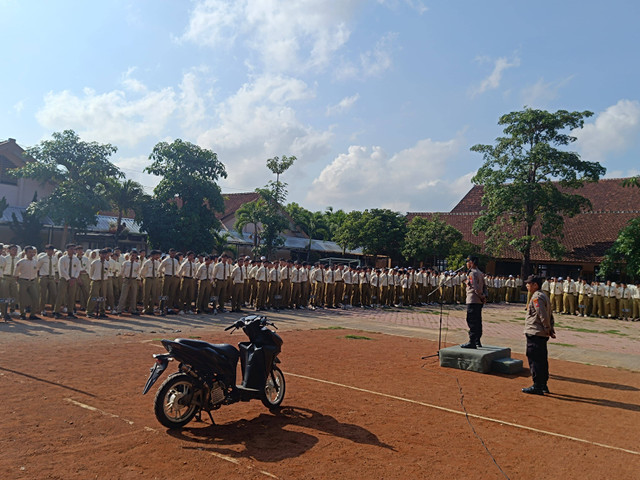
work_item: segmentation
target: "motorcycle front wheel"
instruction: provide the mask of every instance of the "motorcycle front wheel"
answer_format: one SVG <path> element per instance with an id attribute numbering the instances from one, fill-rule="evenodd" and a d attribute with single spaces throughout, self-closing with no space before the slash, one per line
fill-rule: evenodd
<path id="1" fill-rule="evenodd" d="M 279 408 L 284 398 L 285 392 L 285 379 L 283 373 L 278 367 L 274 366 L 272 372 L 268 375 L 263 394 L 261 399 L 264 406 L 270 409 L 275 409 Z"/>
<path id="2" fill-rule="evenodd" d="M 180 428 L 191 421 L 197 412 L 197 406 L 194 401 L 194 397 L 196 392 L 196 386 L 193 379 L 189 375 L 182 373 L 177 373 L 170 376 L 160 387 L 155 397 L 154 406 L 155 415 L 159 422 L 164 426 L 171 429 Z"/>

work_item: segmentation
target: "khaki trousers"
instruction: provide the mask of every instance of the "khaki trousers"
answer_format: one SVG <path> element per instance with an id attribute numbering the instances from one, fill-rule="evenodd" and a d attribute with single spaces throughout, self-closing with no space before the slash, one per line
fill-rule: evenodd
<path id="1" fill-rule="evenodd" d="M 46 304 L 50 304 L 53 311 L 57 297 L 57 293 L 58 287 L 54 276 L 41 276 L 39 279 L 40 303 L 39 311 L 45 311 Z"/>
<path id="2" fill-rule="evenodd" d="M 82 271 L 79 276 L 76 291 L 76 295 L 78 302 L 81 306 L 86 307 L 89 295 L 90 287 L 90 281 L 88 273 Z"/>
<path id="3" fill-rule="evenodd" d="M 301 305 L 301 301 L 302 291 L 300 282 L 292 282 L 292 286 L 291 303 L 293 307 L 294 303 L 297 308 Z"/>
<path id="4" fill-rule="evenodd" d="M 196 293 L 197 282 L 195 278 L 190 278 L 184 277 L 181 282 L 181 289 L 180 291 L 181 301 L 184 305 L 184 310 L 187 311 L 192 309 L 192 304 L 196 299 L 197 291 Z M 207 301 L 208 304 L 208 298 Z"/>
<path id="5" fill-rule="evenodd" d="M 70 281 L 63 278 L 60 278 L 58 286 L 58 293 L 56 302 L 54 312 L 58 314 L 61 312 L 61 306 L 66 306 L 68 314 L 72 314 L 75 307 L 76 287 L 78 280 L 73 278 Z"/>
<path id="6" fill-rule="evenodd" d="M 167 302 L 167 306 L 170 308 L 180 308 L 179 302 L 179 298 L 180 280 L 177 276 L 165 275 L 162 282 L 162 295 L 168 297 Z"/>
<path id="7" fill-rule="evenodd" d="M 26 307 L 30 307 L 30 315 L 36 315 L 36 310 L 39 306 L 38 299 L 38 284 L 37 279 L 30 280 L 22 279 L 18 279 L 18 294 L 20 310 L 20 315 L 22 316 L 26 315 Z"/>
<path id="8" fill-rule="evenodd" d="M 146 277 L 143 281 L 143 307 L 144 313 L 153 314 L 154 310 L 154 306 L 159 297 L 159 287 L 158 278 Z"/>
<path id="9" fill-rule="evenodd" d="M 117 309 L 120 312 L 124 311 L 127 307 L 128 302 L 128 309 L 131 314 L 137 311 L 138 280 L 135 278 L 124 278 L 120 296 Z"/>
<path id="10" fill-rule="evenodd" d="M 232 311 L 240 311 L 242 306 L 243 300 L 244 286 L 244 282 L 240 282 L 242 283 L 237 283 L 233 284 L 233 288 Z"/>
<path id="11" fill-rule="evenodd" d="M 196 310 L 201 313 L 209 310 L 209 302 L 212 295 L 213 287 L 211 280 L 205 280 L 198 280 L 198 291 L 196 305 Z"/>
<path id="12" fill-rule="evenodd" d="M 106 280 L 92 280 L 90 286 L 90 290 L 86 313 L 89 314 L 96 314 L 96 298 L 103 297 L 101 298 L 106 298 Z M 99 314 L 102 315 L 105 313 L 105 302 L 101 302 L 99 305 Z"/>
<path id="13" fill-rule="evenodd" d="M 266 281 L 256 281 L 257 285 L 256 286 L 256 309 L 266 309 L 266 302 L 268 285 Z"/>

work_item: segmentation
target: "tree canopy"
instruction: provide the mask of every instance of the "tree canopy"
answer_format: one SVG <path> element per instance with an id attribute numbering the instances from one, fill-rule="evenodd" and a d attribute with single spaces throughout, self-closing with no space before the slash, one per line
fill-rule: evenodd
<path id="1" fill-rule="evenodd" d="M 50 182 L 56 185 L 54 191 L 47 197 L 29 205 L 29 212 L 41 217 L 47 215 L 56 223 L 79 230 L 84 230 L 89 225 L 95 225 L 97 221 L 97 212 L 108 208 L 109 204 L 104 194 L 109 179 L 123 177 L 122 173 L 108 158 L 118 150 L 115 146 L 93 142 L 85 142 L 72 130 L 52 133 L 52 140 L 45 140 L 26 150 L 26 154 L 34 159 L 15 171 L 16 176 L 34 179 L 43 183 Z"/>
<path id="2" fill-rule="evenodd" d="M 571 192 L 587 182 L 596 182 L 607 170 L 596 162 L 583 161 L 577 153 L 559 149 L 573 143 L 577 138 L 563 131 L 583 128 L 584 120 L 592 115 L 591 111 L 573 112 L 558 109 L 555 113 L 527 108 L 522 111 L 512 112 L 501 117 L 498 124 L 504 126 L 505 136 L 496 139 L 495 145 L 474 145 L 471 150 L 482 154 L 485 161 L 471 181 L 483 186 L 484 190 L 482 215 L 474 222 L 473 233 L 486 232 L 485 246 L 490 253 L 497 254 L 508 244 L 522 255 L 522 276 L 530 273 L 531 248 L 537 244 L 555 258 L 560 258 L 564 252 L 561 241 L 565 216 L 570 217 L 591 206 L 586 198 Z"/>
<path id="3" fill-rule="evenodd" d="M 151 243 L 157 246 L 164 245 L 168 223 L 178 234 L 173 240 L 181 243 L 175 247 L 183 247 L 199 251 L 211 251 L 214 245 L 213 234 L 219 227 L 220 223 L 215 216 L 215 212 L 224 212 L 224 202 L 217 180 L 228 176 L 224 166 L 218 159 L 216 153 L 177 138 L 173 143 L 161 142 L 154 147 L 149 159 L 153 162 L 144 171 L 162 177 L 155 189 L 153 199 L 157 201 L 143 210 L 142 224 L 149 235 Z M 174 215 L 170 219 L 165 216 L 170 214 Z"/>
<path id="4" fill-rule="evenodd" d="M 612 246 L 607 252 L 601 265 L 600 274 L 605 277 L 614 275 L 619 271 L 624 272 L 635 281 L 640 281 L 640 217 L 631 220 L 625 228 L 621 230 L 617 238 Z"/>
<path id="5" fill-rule="evenodd" d="M 412 261 L 436 264 L 436 259 L 445 259 L 450 253 L 454 244 L 462 240 L 463 236 L 461 232 L 442 220 L 436 215 L 431 219 L 416 217 L 409 223 L 402 252 L 405 259 Z"/>

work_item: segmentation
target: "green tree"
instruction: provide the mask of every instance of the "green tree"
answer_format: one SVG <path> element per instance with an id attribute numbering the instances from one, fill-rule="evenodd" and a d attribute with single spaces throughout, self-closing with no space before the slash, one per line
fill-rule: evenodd
<path id="1" fill-rule="evenodd" d="M 31 213 L 29 209 L 22 214 L 22 221 L 19 221 L 15 213 L 12 213 L 12 220 L 10 227 L 14 235 L 12 241 L 19 245 L 34 245 L 38 250 L 42 250 L 43 245 L 40 233 L 41 234 L 42 228 L 41 217 L 35 213 Z M 37 191 L 34 195 L 31 203 L 37 202 Z"/>
<path id="2" fill-rule="evenodd" d="M 611 277 L 619 271 L 624 272 L 634 281 L 640 280 L 640 217 L 630 221 L 625 228 L 621 230 L 617 238 L 612 246 L 607 252 L 601 265 L 600 274 L 605 277 Z"/>
<path id="3" fill-rule="evenodd" d="M 259 253 L 260 237 L 260 227 L 263 216 L 263 211 L 265 207 L 264 199 L 260 198 L 257 200 L 243 204 L 236 212 L 236 221 L 234 225 L 234 229 L 241 234 L 245 226 L 249 225 L 253 226 L 253 233 L 251 237 L 253 241 L 253 246 L 252 251 L 255 256 Z"/>
<path id="4" fill-rule="evenodd" d="M 264 201 L 264 206 L 260 212 L 260 220 L 263 227 L 260 249 L 268 257 L 279 247 L 283 245 L 284 241 L 280 234 L 289 226 L 289 221 L 283 214 L 283 206 L 287 196 L 286 183 L 280 181 L 280 175 L 284 173 L 296 160 L 295 156 L 287 157 L 282 155 L 282 158 L 274 157 L 267 160 L 267 166 L 276 176 L 276 181 L 271 181 L 263 188 L 255 189 Z"/>
<path id="5" fill-rule="evenodd" d="M 136 213 L 140 213 L 139 204 L 144 197 L 144 191 L 141 184 L 133 180 L 129 179 L 120 181 L 119 179 L 111 179 L 107 185 L 107 195 L 111 205 L 118 212 L 115 239 L 116 246 L 124 227 L 122 220 L 123 214 L 133 209 Z"/>
<path id="6" fill-rule="evenodd" d="M 336 233 L 339 227 L 342 225 L 346 218 L 347 214 L 341 209 L 335 210 L 330 206 L 325 209 L 323 214 L 326 220 L 327 225 L 329 230 L 329 235 L 327 240 L 336 241 Z"/>
<path id="7" fill-rule="evenodd" d="M 147 233 L 148 237 L 147 241 L 150 247 L 160 249 L 166 252 L 169 248 L 176 247 L 187 247 L 187 250 L 192 248 L 188 245 L 183 243 L 179 240 L 181 235 L 181 227 L 183 223 L 178 206 L 175 202 L 165 202 L 146 194 L 140 201 L 139 206 L 141 217 L 140 223 L 143 230 Z"/>
<path id="8" fill-rule="evenodd" d="M 353 211 L 346 215 L 345 222 L 336 230 L 336 242 L 344 249 L 353 249 L 361 247 L 365 255 L 374 256 L 374 265 L 378 255 L 383 255 L 398 259 L 401 253 L 407 228 L 405 216 L 387 209 L 371 209 L 363 212 Z"/>
<path id="9" fill-rule="evenodd" d="M 531 248 L 537 244 L 554 258 L 561 258 L 565 250 L 560 241 L 563 235 L 564 217 L 571 217 L 591 207 L 589 200 L 571 191 L 583 186 L 584 182 L 596 182 L 607 170 L 596 162 L 583 161 L 577 153 L 556 148 L 565 147 L 577 139 L 563 130 L 582 128 L 586 117 L 590 117 L 593 112 L 571 112 L 560 110 L 554 113 L 527 108 L 522 111 L 512 112 L 501 117 L 498 124 L 504 126 L 505 136 L 497 138 L 495 145 L 474 145 L 471 150 L 482 154 L 485 161 L 471 181 L 484 187 L 482 215 L 474 222 L 473 233 L 486 232 L 485 246 L 490 253 L 497 254 L 508 244 L 522 255 L 521 275 L 525 276 L 530 273 Z"/>
<path id="10" fill-rule="evenodd" d="M 20 177 L 30 178 L 43 182 L 52 182 L 56 187 L 49 196 L 29 205 L 29 212 L 41 217 L 48 216 L 57 224 L 64 226 L 62 244 L 66 243 L 69 227 L 78 230 L 84 230 L 89 225 L 95 225 L 97 221 L 97 212 L 108 208 L 108 202 L 104 195 L 108 179 L 123 177 L 120 171 L 108 158 L 117 151 L 116 147 L 109 144 L 100 144 L 96 142 L 83 142 L 73 130 L 52 133 L 53 140 L 44 140 L 39 144 L 26 150 L 26 165 L 16 170 L 15 174 Z"/>
<path id="11" fill-rule="evenodd" d="M 402 252 L 405 259 L 411 262 L 422 262 L 436 264 L 437 259 L 443 259 L 449 256 L 453 246 L 458 242 L 462 241 L 464 235 L 452 226 L 441 220 L 436 214 L 432 219 L 420 217 L 416 217 L 409 223 Z"/>
<path id="12" fill-rule="evenodd" d="M 150 157 L 151 165 L 145 168 L 145 172 L 162 177 L 154 190 L 154 199 L 163 204 L 173 204 L 176 208 L 154 205 L 146 209 L 146 214 L 143 220 L 144 227 L 151 238 L 160 239 L 166 235 L 158 231 L 166 219 L 150 218 L 146 215 L 160 213 L 164 210 L 171 210 L 177 218 L 170 220 L 176 224 L 171 240 L 174 246 L 201 251 L 211 251 L 213 247 L 213 233 L 218 230 L 220 223 L 215 216 L 215 212 L 224 212 L 224 202 L 217 180 L 228 176 L 224 166 L 218 159 L 216 153 L 177 138 L 173 143 L 161 142 L 154 147 Z"/>

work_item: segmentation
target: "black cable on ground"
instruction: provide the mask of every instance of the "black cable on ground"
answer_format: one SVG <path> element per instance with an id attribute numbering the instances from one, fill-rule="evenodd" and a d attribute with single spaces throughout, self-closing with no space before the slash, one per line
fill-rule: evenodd
<path id="1" fill-rule="evenodd" d="M 434 370 L 435 373 L 452 377 L 456 380 L 460 395 L 460 404 L 465 414 L 465 417 L 472 431 L 475 436 L 480 442 L 485 450 L 504 477 L 508 480 L 511 480 L 508 476 L 500 466 L 480 435 L 476 431 L 471 421 L 465 406 L 464 403 L 464 394 L 460 383 L 457 377 L 453 375 L 443 372 L 439 372 Z M 422 366 L 423 369 L 427 363 L 424 363 Z"/>

